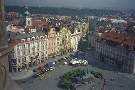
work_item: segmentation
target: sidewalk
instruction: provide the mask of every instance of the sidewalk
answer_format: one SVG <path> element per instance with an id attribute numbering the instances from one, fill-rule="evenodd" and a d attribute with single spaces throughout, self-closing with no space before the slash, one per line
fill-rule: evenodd
<path id="1" fill-rule="evenodd" d="M 19 72 L 9 73 L 10 77 L 14 80 L 20 80 L 28 78 L 32 76 L 33 75 L 33 71 L 31 70 L 27 70 L 29 71 L 25 71 Z"/>
<path id="2" fill-rule="evenodd" d="M 47 62 L 50 62 L 57 61 L 62 58 L 69 56 L 69 55 L 74 53 L 73 51 L 72 53 L 68 53 L 64 55 L 60 56 L 57 56 L 48 58 Z M 44 64 L 42 63 L 40 64 L 39 64 L 36 66 L 30 67 L 30 70 L 32 70 Z"/>
<path id="3" fill-rule="evenodd" d="M 43 64 L 39 64 L 39 65 L 31 67 L 30 70 L 26 71 L 17 72 L 11 73 L 9 73 L 10 77 L 14 80 L 19 80 L 26 79 L 32 76 L 33 74 L 33 69 L 37 68 L 39 66 Z M 52 61 L 56 61 L 60 59 L 61 58 L 68 56 L 71 54 L 74 54 L 72 53 L 68 53 L 68 54 L 61 56 L 57 56 L 53 58 L 49 58 L 48 61 L 48 62 Z"/>

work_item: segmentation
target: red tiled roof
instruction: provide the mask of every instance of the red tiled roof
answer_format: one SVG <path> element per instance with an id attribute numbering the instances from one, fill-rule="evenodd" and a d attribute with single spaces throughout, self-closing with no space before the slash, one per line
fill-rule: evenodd
<path id="1" fill-rule="evenodd" d="M 47 24 L 46 20 L 42 20 L 38 19 L 36 20 L 32 20 L 32 26 L 39 28 L 45 28 L 43 27 L 47 28 L 48 26 L 48 22 Z"/>
<path id="2" fill-rule="evenodd" d="M 14 47 L 15 46 L 22 41 L 20 40 L 12 40 L 9 44 L 10 47 Z"/>
<path id="3" fill-rule="evenodd" d="M 106 39 L 104 40 L 109 40 L 117 43 L 126 45 L 130 47 L 135 47 L 135 36 L 133 36 L 129 34 L 115 31 L 110 31 L 102 33 L 101 38 Z"/>
<path id="4" fill-rule="evenodd" d="M 19 19 L 15 19 L 9 22 L 11 25 L 19 25 L 20 21 Z"/>

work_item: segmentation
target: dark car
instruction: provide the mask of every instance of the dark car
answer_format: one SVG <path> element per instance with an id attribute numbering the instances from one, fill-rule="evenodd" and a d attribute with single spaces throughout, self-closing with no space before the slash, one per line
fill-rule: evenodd
<path id="1" fill-rule="evenodd" d="M 55 65 L 54 62 L 49 62 L 44 66 L 46 72 L 47 71 L 51 71 L 55 69 Z"/>

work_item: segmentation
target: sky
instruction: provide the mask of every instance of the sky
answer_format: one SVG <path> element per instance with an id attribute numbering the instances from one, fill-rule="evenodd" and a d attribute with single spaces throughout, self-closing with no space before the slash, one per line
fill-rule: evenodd
<path id="1" fill-rule="evenodd" d="M 79 8 L 106 8 L 121 9 L 135 9 L 135 0 L 5 0 L 6 5 L 16 5 L 25 6 L 23 5 L 32 6 L 41 6 L 48 7 L 46 6 L 55 7 L 64 7 Z"/>

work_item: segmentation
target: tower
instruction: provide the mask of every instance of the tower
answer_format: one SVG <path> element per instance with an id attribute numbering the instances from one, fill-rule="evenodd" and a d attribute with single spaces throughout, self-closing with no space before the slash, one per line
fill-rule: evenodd
<path id="1" fill-rule="evenodd" d="M 32 24 L 31 18 L 30 15 L 30 11 L 29 13 L 28 8 L 29 7 L 25 6 L 25 10 L 26 10 L 24 14 L 25 14 L 25 22 L 26 26 L 31 26 Z"/>
<path id="2" fill-rule="evenodd" d="M 26 26 L 32 26 L 32 18 L 30 17 L 26 17 Z"/>

